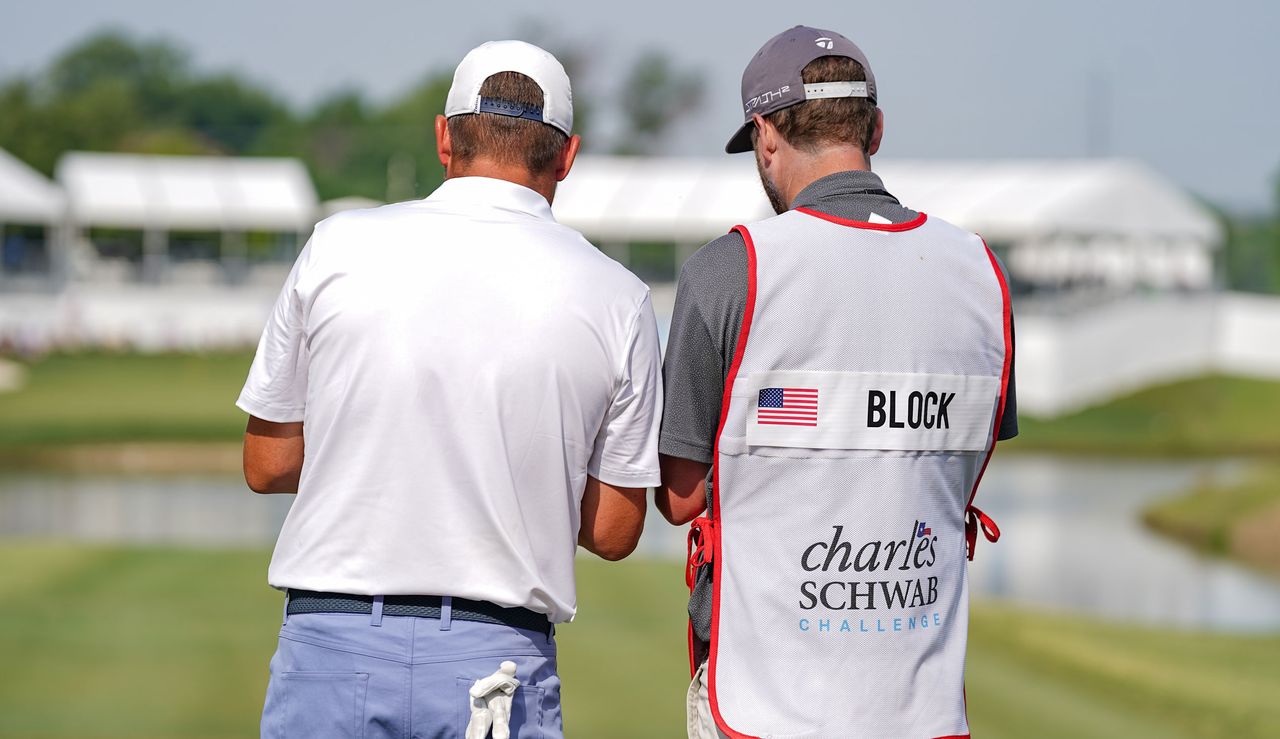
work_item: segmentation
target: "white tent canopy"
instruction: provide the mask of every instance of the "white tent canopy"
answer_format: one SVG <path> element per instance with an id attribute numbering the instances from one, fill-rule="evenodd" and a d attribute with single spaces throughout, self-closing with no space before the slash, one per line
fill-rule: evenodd
<path id="1" fill-rule="evenodd" d="M 264 231 L 309 231 L 318 215 L 318 199 L 310 177 L 300 160 L 277 158 L 192 157 L 70 152 L 59 161 L 56 175 L 68 194 L 71 220 L 77 225 L 161 230 Z"/>
<path id="2" fill-rule="evenodd" d="M 555 218 L 592 238 L 604 241 L 705 241 L 725 232 L 735 224 L 757 220 L 773 214 L 764 195 L 750 157 L 728 157 L 718 159 L 648 158 L 581 156 L 568 177 L 558 187 L 554 205 Z"/>
<path id="3" fill-rule="evenodd" d="M 56 185 L 41 174 L 0 148 L 0 223 L 52 224 L 59 220 L 63 214 L 64 200 L 62 193 Z"/>
<path id="4" fill-rule="evenodd" d="M 875 161 L 875 168 L 891 191 L 908 207 L 921 210 L 983 234 L 989 240 L 1020 241 L 1065 235 L 1194 240 L 1213 247 L 1222 241 L 1221 227 L 1207 210 L 1159 175 L 1137 163 L 1125 160 Z M 725 232 L 729 227 L 772 215 L 749 155 L 716 159 L 642 158 L 582 156 L 558 191 L 554 210 L 559 220 L 595 238 L 605 240 L 707 240 Z"/>
<path id="5" fill-rule="evenodd" d="M 907 206 L 947 220 L 1010 248 L 1009 265 L 1015 276 L 1039 284 L 1099 283 L 1120 287 L 1142 284 L 1164 288 L 1207 288 L 1213 283 L 1212 251 L 1223 242 L 1222 227 L 1209 211 L 1148 167 L 1124 160 L 892 161 L 874 163 L 887 188 Z M 709 159 L 648 159 L 583 156 L 558 191 L 554 208 L 557 219 L 605 245 L 641 241 L 671 241 L 686 247 L 712 239 L 737 223 L 746 223 L 772 215 L 750 156 Z"/>
<path id="6" fill-rule="evenodd" d="M 1141 164 L 1126 160 L 1022 160 L 1004 162 L 890 161 L 875 167 L 885 180 L 887 188 L 908 205 L 953 222 L 993 240 L 1012 241 L 1036 240 L 1063 235 L 1120 237 L 1130 239 L 1192 240 L 1216 247 L 1222 240 L 1221 226 L 1207 210 L 1167 180 Z"/>

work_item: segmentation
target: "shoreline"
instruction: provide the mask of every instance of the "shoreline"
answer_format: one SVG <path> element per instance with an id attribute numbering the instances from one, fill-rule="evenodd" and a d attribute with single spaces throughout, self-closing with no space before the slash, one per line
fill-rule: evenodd
<path id="1" fill-rule="evenodd" d="M 240 473 L 242 468 L 242 446 L 240 441 L 146 441 L 138 442 L 78 443 L 0 447 L 0 468 L 7 472 L 57 472 L 83 474 L 160 474 L 185 473 L 206 474 Z"/>
<path id="2" fill-rule="evenodd" d="M 177 439 L 160 441 L 146 440 L 102 442 L 98 441 L 70 441 L 0 444 L 0 471 L 99 473 L 240 473 L 242 442 L 239 438 L 225 440 Z M 1144 461 L 1226 458 L 1260 462 L 1280 456 L 1280 449 L 1261 448 L 1253 450 L 1202 448 L 1197 449 L 1126 448 L 1114 445 L 1063 445 L 1027 443 L 1015 439 L 997 444 L 995 460 L 1002 456 L 1049 455 L 1072 458 L 1129 459 Z"/>
<path id="3" fill-rule="evenodd" d="M 1256 464 L 1239 483 L 1224 486 L 1201 484 L 1152 504 L 1141 513 L 1144 524 L 1156 532 L 1202 553 L 1230 559 L 1271 575 L 1280 575 L 1280 466 L 1273 464 Z"/>

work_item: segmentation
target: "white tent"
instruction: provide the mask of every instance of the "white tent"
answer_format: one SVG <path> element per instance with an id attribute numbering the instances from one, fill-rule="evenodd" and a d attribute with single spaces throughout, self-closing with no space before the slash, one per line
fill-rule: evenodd
<path id="1" fill-rule="evenodd" d="M 735 224 L 763 218 L 773 214 L 764 195 L 750 157 L 726 157 L 719 159 L 581 156 L 566 180 L 558 186 L 554 204 L 556 219 L 600 241 L 651 241 L 702 242 L 722 234 Z"/>
<path id="2" fill-rule="evenodd" d="M 990 243 L 1008 248 L 1010 267 L 1017 277 L 1043 285 L 1090 281 L 1116 286 L 1207 287 L 1212 283 L 1212 250 L 1222 243 L 1222 227 L 1207 210 L 1161 176 L 1138 163 L 1121 160 L 972 161 L 891 161 L 874 163 L 887 188 L 908 205 L 982 234 Z M 723 234 L 729 227 L 772 215 L 750 156 L 709 159 L 639 159 L 583 156 L 556 195 L 556 218 L 604 244 L 638 241 L 669 241 L 689 247 Z"/>
<path id="3" fill-rule="evenodd" d="M 358 196 L 347 196 L 325 201 L 320 205 L 323 217 L 327 217 L 343 211 L 373 208 L 383 205 L 384 201 Z"/>
<path id="4" fill-rule="evenodd" d="M 147 230 L 274 231 L 307 231 L 313 226 L 318 212 L 318 198 L 305 166 L 296 159 L 266 158 L 184 157 L 78 152 L 69 152 L 58 162 L 56 176 L 67 192 L 72 222 L 79 226 L 100 226 Z"/>
<path id="5" fill-rule="evenodd" d="M 134 270 L 125 259 L 100 259 L 83 232 L 90 228 L 109 228 L 141 231 L 143 255 L 140 276 L 147 281 L 211 282 L 223 275 L 235 282 L 253 278 L 248 267 L 247 232 L 269 232 L 306 237 L 320 215 L 318 197 L 305 167 L 299 160 L 280 158 L 187 157 L 79 152 L 70 152 L 61 158 L 55 174 L 67 193 L 69 226 L 76 235 L 72 242 L 76 272 L 103 281 L 127 280 Z M 220 233 L 217 259 L 170 263 L 170 236 L 175 231 Z"/>
<path id="6" fill-rule="evenodd" d="M 57 186 L 38 172 L 0 148 L 0 223 L 53 224 L 61 218 L 64 205 L 63 195 Z"/>
<path id="7" fill-rule="evenodd" d="M 25 284 L 42 287 L 50 281 L 56 281 L 64 272 L 64 264 L 61 258 L 64 232 L 61 227 L 65 214 L 65 198 L 60 188 L 41 174 L 0 148 L 0 282 L 8 289 L 16 285 Z"/>

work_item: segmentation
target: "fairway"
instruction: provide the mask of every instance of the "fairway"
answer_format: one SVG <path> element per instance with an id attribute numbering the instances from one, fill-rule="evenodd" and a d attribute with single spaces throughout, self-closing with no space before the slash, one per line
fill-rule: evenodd
<path id="1" fill-rule="evenodd" d="M 95 547 L 12 541 L 0 544 L 0 658 L 8 668 L 0 678 L 0 737 L 241 737 L 254 735 L 279 615 L 281 597 L 264 584 L 267 552 Z M 1280 734 L 1280 637 L 1228 637 L 1114 626 L 987 605 L 974 609 L 967 689 L 971 720 L 976 737 L 1273 737 Z M 612 564 L 585 557 L 580 560 L 581 597 L 579 621 L 559 629 L 568 737 L 682 737 L 687 664 L 684 649 L 684 588 L 679 564 L 638 560 Z"/>
<path id="2" fill-rule="evenodd" d="M 16 392 L 0 393 L 0 447 L 132 441 L 236 441 L 244 429 L 246 415 L 234 405 L 253 358 L 250 352 L 199 354 L 145 354 L 99 353 L 50 356 L 28 364 L 26 385 Z"/>

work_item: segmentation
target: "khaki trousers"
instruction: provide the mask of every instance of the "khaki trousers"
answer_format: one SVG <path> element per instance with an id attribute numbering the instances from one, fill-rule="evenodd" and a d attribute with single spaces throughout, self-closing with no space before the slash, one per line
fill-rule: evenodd
<path id="1" fill-rule="evenodd" d="M 728 739 L 727 735 L 720 731 L 716 725 L 711 710 L 709 700 L 709 691 L 706 681 L 707 662 L 704 662 L 698 669 L 692 680 L 687 693 L 687 731 L 689 739 Z"/>

